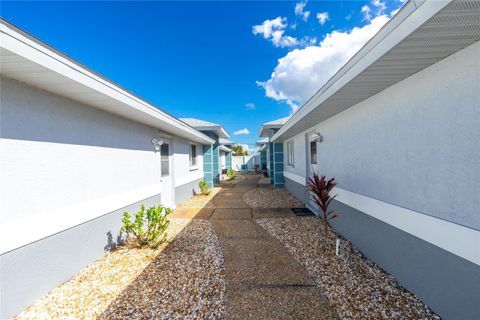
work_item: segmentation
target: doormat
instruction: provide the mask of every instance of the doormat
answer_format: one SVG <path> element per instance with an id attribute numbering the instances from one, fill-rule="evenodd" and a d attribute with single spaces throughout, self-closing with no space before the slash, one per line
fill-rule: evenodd
<path id="1" fill-rule="evenodd" d="M 301 216 L 314 216 L 314 214 L 310 209 L 306 208 L 291 208 L 291 210 L 296 214 L 294 215 Z"/>

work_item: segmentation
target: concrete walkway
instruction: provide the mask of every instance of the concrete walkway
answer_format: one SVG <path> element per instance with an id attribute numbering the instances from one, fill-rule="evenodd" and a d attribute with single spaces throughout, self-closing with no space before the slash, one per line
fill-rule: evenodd
<path id="1" fill-rule="evenodd" d="M 223 186 L 223 190 L 213 200 L 216 207 L 210 215 L 210 219 L 219 238 L 224 255 L 226 275 L 227 319 L 336 319 L 337 315 L 307 274 L 305 269 L 293 258 L 282 244 L 271 236 L 255 222 L 254 218 L 295 216 L 288 208 L 282 209 L 266 209 L 250 208 L 242 199 L 245 192 L 257 187 L 258 175 L 245 175 L 246 179 L 238 184 Z"/>

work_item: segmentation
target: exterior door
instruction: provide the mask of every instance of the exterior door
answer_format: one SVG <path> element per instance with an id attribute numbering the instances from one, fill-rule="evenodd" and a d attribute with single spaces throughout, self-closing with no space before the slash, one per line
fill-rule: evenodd
<path id="1" fill-rule="evenodd" d="M 221 166 L 222 172 L 225 168 L 226 170 L 226 153 L 223 151 L 221 151 Z"/>
<path id="2" fill-rule="evenodd" d="M 161 197 L 162 204 L 168 207 L 174 207 L 173 198 L 173 192 L 172 181 L 171 174 L 172 176 L 171 155 L 171 145 L 170 141 L 165 139 L 162 144 L 160 149 L 161 163 L 161 186 L 162 190 Z"/>
<path id="3" fill-rule="evenodd" d="M 306 169 L 307 185 L 308 183 L 308 178 L 312 177 L 314 172 L 318 174 L 318 142 L 314 139 L 316 139 L 316 135 L 310 134 L 306 134 Z M 306 206 L 314 212 L 314 213 L 318 213 L 318 206 L 310 199 L 310 201 L 306 203 Z"/>

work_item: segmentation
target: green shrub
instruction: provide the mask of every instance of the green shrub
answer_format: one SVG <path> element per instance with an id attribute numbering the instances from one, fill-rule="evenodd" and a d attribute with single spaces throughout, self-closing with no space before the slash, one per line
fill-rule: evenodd
<path id="1" fill-rule="evenodd" d="M 142 204 L 140 211 L 137 212 L 133 221 L 131 221 L 132 216 L 128 212 L 124 212 L 122 220 L 123 225 L 120 232 L 126 232 L 128 238 L 133 237 L 140 246 L 148 245 L 151 248 L 157 248 L 162 243 L 167 240 L 167 235 L 166 230 L 170 222 L 166 217 L 171 213 L 171 209 L 163 206 L 152 206 L 145 211 L 145 206 Z"/>
<path id="2" fill-rule="evenodd" d="M 234 169 L 230 168 L 228 169 L 226 174 L 229 179 L 233 179 L 235 177 L 235 173 Z"/>
<path id="3" fill-rule="evenodd" d="M 203 181 L 200 181 L 198 185 L 199 185 L 201 192 L 204 195 L 209 195 L 211 191 L 208 187 L 208 182 L 205 180 L 201 180 Z"/>

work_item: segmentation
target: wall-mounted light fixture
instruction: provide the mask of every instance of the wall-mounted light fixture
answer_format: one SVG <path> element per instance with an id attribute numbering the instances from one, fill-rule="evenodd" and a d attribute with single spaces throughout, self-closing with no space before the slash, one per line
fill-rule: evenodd
<path id="1" fill-rule="evenodd" d="M 323 141 L 323 138 L 321 134 L 317 132 L 314 132 L 312 135 L 314 141 L 318 142 L 319 143 Z"/>
<path id="2" fill-rule="evenodd" d="M 161 151 L 160 150 L 161 145 L 163 145 L 163 140 L 160 140 L 156 138 L 152 138 L 151 142 L 154 147 L 155 152 Z"/>

